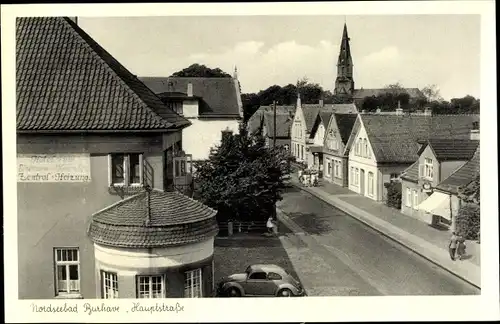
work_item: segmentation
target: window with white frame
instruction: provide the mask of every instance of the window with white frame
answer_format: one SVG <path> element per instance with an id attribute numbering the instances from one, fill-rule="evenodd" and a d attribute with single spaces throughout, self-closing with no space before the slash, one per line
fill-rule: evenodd
<path id="1" fill-rule="evenodd" d="M 155 275 L 151 276 L 137 276 L 137 298 L 150 298 L 148 299 L 157 298 L 164 298 L 165 292 L 165 279 L 163 275 Z"/>
<path id="2" fill-rule="evenodd" d="M 400 180 L 399 179 L 399 174 L 397 173 L 391 173 L 390 176 L 390 180 L 391 182 L 396 181 Z"/>
<path id="3" fill-rule="evenodd" d="M 365 137 L 363 140 L 363 153 L 364 157 L 368 157 L 368 147 L 367 140 Z"/>
<path id="4" fill-rule="evenodd" d="M 184 296 L 184 297 L 191 298 L 196 298 L 203 297 L 202 294 L 202 270 L 200 269 L 196 269 L 194 270 L 188 271 L 185 273 Z"/>
<path id="5" fill-rule="evenodd" d="M 432 180 L 433 178 L 433 160 L 429 158 L 425 158 L 424 163 L 424 175 L 427 179 Z"/>
<path id="6" fill-rule="evenodd" d="M 374 193 L 374 176 L 372 172 L 368 172 L 368 195 L 372 197 L 373 197 Z"/>
<path id="7" fill-rule="evenodd" d="M 118 298 L 118 277 L 116 273 L 104 271 L 101 271 L 101 273 L 102 295 L 103 299 L 114 299 Z"/>
<path id="8" fill-rule="evenodd" d="M 354 178 L 355 180 L 355 174 L 354 167 L 350 167 L 350 182 L 352 185 L 356 185 L 355 184 Z"/>
<path id="9" fill-rule="evenodd" d="M 355 168 L 355 185 L 358 186 L 359 184 L 359 168 Z"/>
<path id="10" fill-rule="evenodd" d="M 341 176 L 340 169 L 341 171 L 341 161 L 335 160 L 334 163 L 334 175 L 336 178 L 340 178 Z"/>
<path id="11" fill-rule="evenodd" d="M 108 154 L 109 176 L 109 184 L 115 186 L 128 186 L 141 185 L 143 182 L 143 154 L 137 153 L 126 154 L 121 153 L 117 154 Z"/>
<path id="12" fill-rule="evenodd" d="M 55 279 L 56 291 L 58 296 L 63 295 L 76 294 L 80 294 L 80 267 L 79 248 L 54 248 L 55 274 Z"/>
<path id="13" fill-rule="evenodd" d="M 331 160 L 329 159 L 327 159 L 327 176 L 331 176 L 332 168 Z"/>
<path id="14" fill-rule="evenodd" d="M 418 204 L 419 206 L 419 202 L 418 191 L 417 190 L 413 190 L 413 208 L 416 209 L 417 209 Z"/>
<path id="15" fill-rule="evenodd" d="M 361 136 L 358 140 L 358 156 L 362 156 L 363 155 L 362 152 L 362 139 Z"/>
<path id="16" fill-rule="evenodd" d="M 406 195 L 405 204 L 407 207 L 411 207 L 412 205 L 412 197 L 411 190 L 410 188 L 406 188 Z"/>

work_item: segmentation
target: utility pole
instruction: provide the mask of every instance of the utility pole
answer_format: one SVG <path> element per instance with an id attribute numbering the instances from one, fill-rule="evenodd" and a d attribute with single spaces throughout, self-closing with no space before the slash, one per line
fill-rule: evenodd
<path id="1" fill-rule="evenodd" d="M 276 102 L 274 99 L 273 104 L 273 124 L 274 122 L 273 129 L 273 148 L 276 148 Z"/>

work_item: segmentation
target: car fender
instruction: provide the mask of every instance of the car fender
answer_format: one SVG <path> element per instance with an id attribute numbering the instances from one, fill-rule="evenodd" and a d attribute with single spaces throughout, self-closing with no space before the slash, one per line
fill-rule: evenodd
<path id="1" fill-rule="evenodd" d="M 223 285 L 223 289 L 224 291 L 228 291 L 231 288 L 237 288 L 240 292 L 242 297 L 243 295 L 244 297 L 245 293 L 243 287 L 237 282 L 228 282 Z"/>
<path id="2" fill-rule="evenodd" d="M 287 283 L 283 283 L 278 286 L 275 292 L 275 295 L 278 295 L 279 291 L 281 291 L 283 289 L 289 289 L 294 295 L 298 293 L 298 291 L 296 287 L 295 287 L 291 284 Z"/>

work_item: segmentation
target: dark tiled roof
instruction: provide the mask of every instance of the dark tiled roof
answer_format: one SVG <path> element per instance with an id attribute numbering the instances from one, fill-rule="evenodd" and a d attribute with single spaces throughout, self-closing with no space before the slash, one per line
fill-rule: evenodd
<path id="1" fill-rule="evenodd" d="M 192 77 L 142 77 L 140 78 L 154 93 L 175 92 L 187 93 L 188 82 L 193 85 L 193 95 L 203 100 L 200 106 L 200 116 L 225 117 L 240 117 L 241 98 L 238 98 L 239 94 L 239 90 L 237 86 L 238 81 L 232 78 L 214 78 Z"/>
<path id="2" fill-rule="evenodd" d="M 303 112 L 306 125 L 306 132 L 311 133 L 313 129 L 316 119 L 319 113 L 321 107 L 318 105 L 311 105 L 309 106 L 302 106 L 302 110 Z"/>
<path id="3" fill-rule="evenodd" d="M 17 131 L 75 131 L 160 130 L 186 126 L 191 123 L 167 108 L 156 95 L 72 21 L 68 18 L 57 17 L 16 18 L 16 51 Z"/>
<path id="4" fill-rule="evenodd" d="M 290 115 L 281 113 L 276 113 L 276 138 L 290 138 L 291 127 L 293 119 Z M 264 112 L 264 120 L 267 130 L 267 136 L 273 139 L 274 135 L 274 114 L 270 112 Z"/>
<path id="5" fill-rule="evenodd" d="M 332 114 L 333 116 L 333 111 L 320 111 L 320 114 L 319 114 L 325 128 L 325 129 L 327 128 L 330 121 Z"/>
<path id="6" fill-rule="evenodd" d="M 463 139 L 468 139 L 470 136 L 470 131 L 473 127 L 473 122 L 479 120 L 479 115 L 447 115 L 421 116 L 365 115 L 360 115 L 364 126 L 368 135 L 377 162 L 381 163 L 385 162 L 400 163 L 414 163 L 418 158 L 418 153 L 420 146 L 417 142 L 419 140 L 427 140 L 432 138 Z"/>
<path id="7" fill-rule="evenodd" d="M 89 228 L 89 234 L 93 241 L 100 244 L 118 247 L 156 247 L 190 243 L 199 241 L 215 235 L 218 229 L 215 218 L 216 211 L 199 202 L 177 192 L 164 192 L 153 188 L 150 193 L 143 192 L 123 200 L 93 215 L 91 224 Z"/>
<path id="8" fill-rule="evenodd" d="M 354 124 L 356 120 L 357 116 L 356 114 L 339 114 L 335 113 L 335 118 L 341 139 L 344 144 L 346 144 L 352 131 Z"/>
<path id="9" fill-rule="evenodd" d="M 419 167 L 418 160 L 410 166 L 401 173 L 401 178 L 404 179 L 414 181 L 418 181 L 419 171 Z"/>
<path id="10" fill-rule="evenodd" d="M 332 105 L 335 112 L 335 113 L 342 114 L 354 114 L 358 113 L 358 110 L 355 104 L 353 103 L 349 103 L 351 104 L 334 104 Z"/>
<path id="11" fill-rule="evenodd" d="M 437 185 L 439 186 L 435 187 L 440 190 L 450 192 L 456 194 L 458 193 L 458 189 L 466 186 L 470 184 L 476 177 L 480 171 L 480 149 L 478 145 L 473 157 L 469 161 L 459 168 L 454 172 L 447 178 Z"/>
<path id="12" fill-rule="evenodd" d="M 397 91 L 400 93 L 407 93 L 410 97 L 411 98 L 425 98 L 425 97 L 421 91 L 417 88 L 408 88 L 393 90 L 383 88 L 381 89 L 355 89 L 354 92 L 353 97 L 356 99 L 361 99 L 365 97 L 376 96 L 391 91 Z"/>
<path id="13" fill-rule="evenodd" d="M 436 157 L 439 161 L 464 160 L 470 160 L 474 154 L 479 144 L 479 141 L 475 141 L 468 139 L 462 140 L 464 139 L 430 139 L 419 151 L 419 155 L 426 146 L 430 145 Z"/>

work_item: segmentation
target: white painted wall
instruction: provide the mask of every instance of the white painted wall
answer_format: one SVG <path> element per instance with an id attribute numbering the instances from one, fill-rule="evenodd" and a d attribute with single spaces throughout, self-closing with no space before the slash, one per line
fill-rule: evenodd
<path id="1" fill-rule="evenodd" d="M 380 183 L 382 180 L 379 176 L 377 165 L 377 162 L 363 126 L 361 126 L 358 131 L 349 152 L 348 174 L 349 178 L 349 189 L 374 200 L 381 200 L 382 193 L 380 191 Z M 368 149 L 370 153 L 370 157 L 358 156 L 355 149 L 358 138 L 366 138 L 368 142 Z M 373 196 L 368 195 L 368 174 L 369 172 L 373 173 Z M 351 176 L 351 168 L 359 169 L 357 183 L 355 177 Z M 364 169 L 364 191 L 361 190 L 361 169 Z"/>
<path id="2" fill-rule="evenodd" d="M 239 120 L 228 120 L 200 119 L 189 119 L 192 124 L 183 130 L 183 142 L 182 140 L 183 150 L 188 154 L 192 154 L 192 160 L 206 160 L 209 156 L 210 148 L 220 144 L 222 135 L 222 131 L 228 129 L 233 131 L 233 133 L 237 134 L 239 130 Z"/>
<path id="3" fill-rule="evenodd" d="M 201 261 L 213 255 L 214 249 L 214 237 L 208 240 L 193 244 L 165 248 L 144 249 L 118 248 L 107 247 L 98 244 L 94 244 L 94 250 L 96 265 L 97 269 L 121 274 L 132 275 L 139 274 L 146 270 L 150 274 L 154 274 L 155 269 L 161 269 L 183 265 Z"/>
<path id="4" fill-rule="evenodd" d="M 323 146 L 325 133 L 325 128 L 323 124 L 321 123 L 318 127 L 317 131 L 314 138 L 314 145 L 317 146 Z"/>
<path id="5" fill-rule="evenodd" d="M 302 162 L 307 160 L 308 153 L 306 150 L 306 126 L 301 107 L 299 106 L 294 117 L 291 130 L 291 144 L 294 148 L 296 160 Z M 302 159 L 301 150 L 303 150 L 303 157 Z"/>

